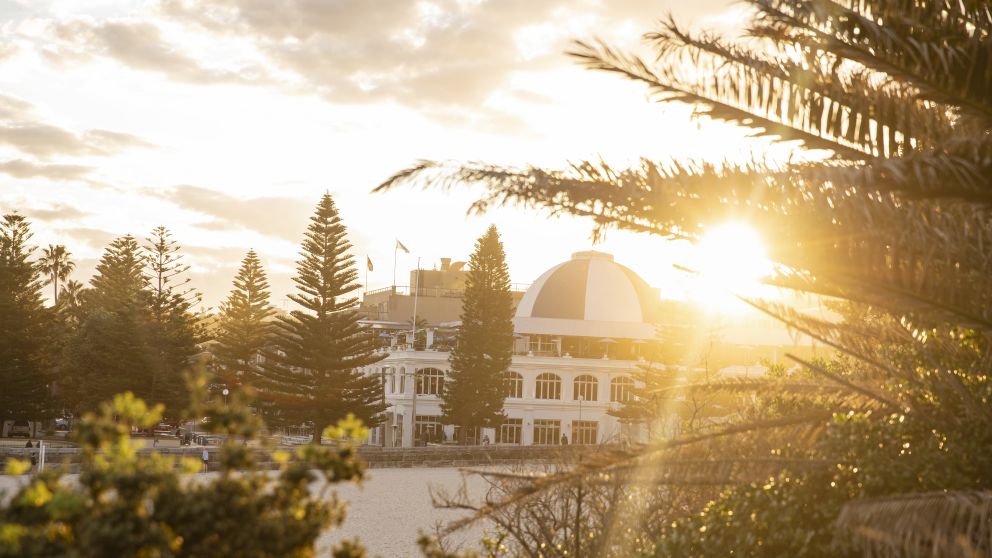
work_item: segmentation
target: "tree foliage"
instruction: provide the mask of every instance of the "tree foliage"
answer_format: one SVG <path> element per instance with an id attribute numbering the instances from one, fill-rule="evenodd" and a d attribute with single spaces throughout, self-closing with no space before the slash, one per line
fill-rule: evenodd
<path id="1" fill-rule="evenodd" d="M 272 328 L 271 318 L 275 312 L 269 301 L 270 296 L 267 276 L 260 260 L 254 250 L 249 250 L 242 262 L 238 273 L 233 282 L 233 289 L 221 306 L 219 326 L 214 352 L 218 369 L 218 379 L 232 388 L 252 379 L 257 372 L 258 359 L 271 340 Z"/>
<path id="2" fill-rule="evenodd" d="M 992 261 L 987 250 L 992 234 L 987 206 L 992 194 L 992 13 L 983 2 L 893 2 L 886 0 L 750 0 L 753 14 L 742 41 L 686 30 L 670 18 L 645 37 L 658 53 L 654 61 L 622 53 L 601 42 L 578 42 L 571 54 L 590 68 L 612 72 L 645 84 L 659 100 L 694 105 L 697 117 L 725 121 L 753 130 L 755 135 L 793 142 L 810 152 L 785 164 L 643 160 L 637 168 L 615 169 L 603 162 L 576 162 L 567 171 L 425 162 L 396 174 L 379 189 L 414 182 L 445 186 L 481 181 L 490 192 L 472 206 L 476 211 L 501 203 L 520 203 L 595 220 L 597 234 L 611 226 L 691 241 L 727 219 L 747 220 L 760 230 L 770 256 L 780 264 L 769 284 L 843 301 L 866 311 L 862 317 L 838 322 L 811 317 L 783 303 L 748 299 L 753 306 L 846 355 L 837 370 L 797 358 L 817 379 L 847 392 L 830 410 L 725 426 L 721 438 L 759 428 L 807 423 L 824 439 L 810 441 L 800 457 L 832 463 L 839 471 L 786 469 L 766 482 L 736 486 L 705 507 L 693 509 L 659 540 L 658 555 L 713 556 L 732 548 L 746 556 L 839 556 L 844 552 L 883 556 L 894 547 L 911 555 L 983 555 L 992 551 L 966 521 L 930 523 L 920 545 L 892 546 L 849 537 L 855 525 L 833 532 L 830 520 L 840 514 L 854 522 L 877 497 L 879 510 L 889 509 L 891 496 L 928 498 L 933 489 L 980 493 L 989 488 L 992 378 L 987 374 L 992 357 Z M 866 523 L 877 537 L 908 541 L 906 527 L 920 522 Z M 665 443 L 626 456 L 627 461 L 686 447 Z M 850 445 L 831 443 L 834 436 L 844 437 Z M 842 513 L 847 506 L 858 506 L 859 513 Z M 765 394 L 786 387 L 763 386 Z"/>
<path id="3" fill-rule="evenodd" d="M 3 216 L 0 222 L 0 421 L 9 419 L 38 420 L 51 415 L 51 360 L 47 343 L 51 339 L 50 312 L 43 307 L 41 291 L 42 279 L 39 267 L 30 259 L 35 248 L 29 245 L 31 234 L 29 222 L 19 214 L 11 213 Z"/>
<path id="4" fill-rule="evenodd" d="M 192 312 L 192 306 L 201 300 L 200 294 L 190 286 L 189 266 L 182 262 L 181 248 L 166 227 L 160 226 L 154 229 L 145 247 L 146 269 L 150 293 L 151 336 L 149 340 L 150 347 L 156 356 L 156 365 L 153 369 L 151 400 L 165 403 L 167 408 L 185 408 L 183 374 L 190 367 L 190 360 L 197 351 L 196 345 L 199 335 L 195 317 Z"/>
<path id="5" fill-rule="evenodd" d="M 327 430 L 337 442 L 334 447 L 305 446 L 293 452 L 274 451 L 270 455 L 280 464 L 274 475 L 260 467 L 258 452 L 244 443 L 256 439 L 262 423 L 251 413 L 241 392 L 236 392 L 231 404 L 203 404 L 205 381 L 201 376 L 194 396 L 195 416 L 210 416 L 209 428 L 227 439 L 214 455 L 219 471 L 215 476 L 192 476 L 202 467 L 197 458 L 137 451 L 130 438 L 131 427 L 148 428 L 161 421 L 163 407 L 150 407 L 128 392 L 100 405 L 99 413 L 86 413 L 73 436 L 82 450 L 78 482 L 65 482 L 65 470 L 54 466 L 32 477 L 0 507 L 0 557 L 66 557 L 145 556 L 180 557 L 225 556 L 264 557 L 315 557 L 317 537 L 344 520 L 344 508 L 329 489 L 335 483 L 360 480 L 365 469 L 354 448 L 367 431 L 353 418 Z M 356 543 L 349 542 L 336 548 L 334 556 L 359 558 L 365 553 Z M 8 473 L 19 474 L 30 466 L 24 462 L 9 462 Z"/>
<path id="6" fill-rule="evenodd" d="M 298 423 L 311 420 L 314 425 L 314 442 L 319 443 L 325 426 L 352 414 L 367 424 L 377 424 L 385 406 L 380 378 L 363 374 L 360 368 L 377 362 L 384 357 L 376 353 L 373 335 L 359 325 L 357 312 L 358 300 L 352 293 L 360 287 L 345 229 L 331 195 L 325 194 L 319 202 L 311 219 L 302 244 L 302 259 L 297 262 L 297 274 L 293 277 L 298 293 L 289 295 L 290 299 L 302 308 L 280 316 L 274 329 L 274 349 L 268 351 L 255 383 L 270 412 L 270 419 Z"/>
<path id="7" fill-rule="evenodd" d="M 510 278 L 502 244 L 495 226 L 490 226 L 478 240 L 470 258 L 462 309 L 461 322 L 455 347 L 450 354 L 451 370 L 445 383 L 441 407 L 444 420 L 462 427 L 462 433 L 474 428 L 498 426 L 503 417 L 503 405 L 506 393 L 505 382 L 512 357 L 513 331 L 512 317 L 514 309 L 510 292 Z"/>
<path id="8" fill-rule="evenodd" d="M 157 365 L 157 359 L 149 344 L 153 333 L 149 308 L 150 302 L 147 279 L 144 273 L 144 257 L 140 246 L 133 236 L 127 235 L 116 239 L 106 248 L 96 268 L 96 273 L 90 282 L 92 287 L 87 293 L 83 312 L 84 316 L 77 332 L 67 344 L 65 368 L 61 384 L 69 405 L 78 410 L 95 410 L 100 402 L 118 393 L 131 392 L 142 398 L 152 399 L 153 371 Z"/>
<path id="9" fill-rule="evenodd" d="M 62 383 L 66 400 L 78 410 L 95 410 L 98 403 L 118 393 L 131 392 L 151 402 L 165 404 L 169 418 L 175 419 L 186 405 L 183 375 L 190 368 L 199 334 L 191 307 L 199 295 L 188 287 L 187 267 L 182 263 L 178 245 L 163 226 L 154 230 L 148 246 L 144 249 L 132 235 L 126 235 L 111 242 L 102 255 L 88 290 L 68 283 L 66 306 L 60 310 L 63 320 L 78 320 L 79 326 L 66 344 Z"/>
<path id="10" fill-rule="evenodd" d="M 75 263 L 70 259 L 71 255 L 64 245 L 50 245 L 42 251 L 43 253 L 39 263 L 46 277 L 46 283 L 51 284 L 53 289 L 53 306 L 58 306 L 60 291 L 60 284 L 65 284 L 71 274 L 75 268 Z"/>

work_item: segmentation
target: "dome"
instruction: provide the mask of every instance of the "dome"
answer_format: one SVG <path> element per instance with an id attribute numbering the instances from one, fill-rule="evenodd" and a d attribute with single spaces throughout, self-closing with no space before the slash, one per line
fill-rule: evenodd
<path id="1" fill-rule="evenodd" d="M 573 254 L 570 260 L 553 267 L 539 277 L 526 292 L 518 305 L 514 322 L 515 330 L 519 333 L 652 339 L 654 335 L 655 312 L 659 295 L 635 272 L 615 262 L 612 255 L 595 251 L 586 251 Z"/>

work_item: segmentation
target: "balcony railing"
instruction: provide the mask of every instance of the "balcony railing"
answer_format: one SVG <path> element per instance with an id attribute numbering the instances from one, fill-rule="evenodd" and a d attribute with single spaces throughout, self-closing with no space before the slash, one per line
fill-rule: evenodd
<path id="1" fill-rule="evenodd" d="M 414 293 L 421 297 L 460 297 L 464 294 L 463 290 L 439 288 L 440 287 L 423 287 L 419 289 L 413 289 L 409 286 L 389 286 L 382 288 L 366 291 L 365 296 L 387 293 L 402 296 L 412 296 Z M 511 291 L 518 292 L 524 292 L 529 288 L 530 284 L 516 284 L 511 284 Z"/>

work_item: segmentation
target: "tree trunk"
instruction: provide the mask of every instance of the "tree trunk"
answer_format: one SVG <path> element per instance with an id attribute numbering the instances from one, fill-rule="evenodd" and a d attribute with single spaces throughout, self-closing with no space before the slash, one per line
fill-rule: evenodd
<path id="1" fill-rule="evenodd" d="M 315 418 L 313 419 L 314 429 L 312 437 L 312 443 L 316 445 L 321 445 L 322 441 L 322 431 L 327 427 L 324 420 Z"/>

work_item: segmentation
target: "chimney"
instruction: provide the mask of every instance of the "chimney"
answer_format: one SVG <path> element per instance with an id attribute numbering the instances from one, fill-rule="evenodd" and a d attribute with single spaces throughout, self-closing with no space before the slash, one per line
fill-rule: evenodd
<path id="1" fill-rule="evenodd" d="M 451 258 L 441 258 L 441 270 L 444 271 L 448 270 L 450 266 Z"/>

